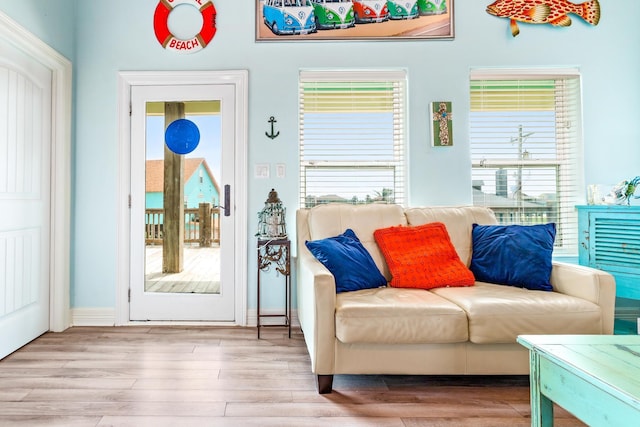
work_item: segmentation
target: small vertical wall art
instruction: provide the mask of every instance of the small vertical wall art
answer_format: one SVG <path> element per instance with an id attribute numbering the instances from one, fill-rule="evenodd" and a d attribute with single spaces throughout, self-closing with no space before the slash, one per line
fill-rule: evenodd
<path id="1" fill-rule="evenodd" d="M 432 102 L 430 106 L 431 128 L 431 134 L 432 146 L 436 147 L 453 145 L 453 121 L 452 102 L 439 101 L 437 102 Z"/>

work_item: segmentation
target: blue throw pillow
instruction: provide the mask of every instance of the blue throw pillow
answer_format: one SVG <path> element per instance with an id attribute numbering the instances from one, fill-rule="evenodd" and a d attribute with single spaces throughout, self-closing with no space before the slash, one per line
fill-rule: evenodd
<path id="1" fill-rule="evenodd" d="M 552 255 L 556 231 L 555 223 L 528 226 L 516 225 L 483 225 L 473 224 L 472 234 L 473 250 L 470 268 L 477 281 L 527 288 L 526 289 L 552 291 L 550 280 L 552 265 Z"/>
<path id="2" fill-rule="evenodd" d="M 305 244 L 311 252 L 335 277 L 336 293 L 387 286 L 387 282 L 385 278 L 380 272 L 368 251 L 364 247 L 352 229 L 347 229 L 342 235 L 314 241 L 306 241 Z"/>

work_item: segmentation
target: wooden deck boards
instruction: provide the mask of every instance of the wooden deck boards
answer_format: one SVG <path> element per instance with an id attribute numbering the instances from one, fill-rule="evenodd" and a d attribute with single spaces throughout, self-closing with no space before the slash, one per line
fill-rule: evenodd
<path id="1" fill-rule="evenodd" d="M 162 273 L 162 246 L 146 246 L 145 285 L 145 291 L 163 293 L 220 293 L 220 247 L 201 248 L 196 246 L 184 246 L 184 272 L 170 274 Z"/>

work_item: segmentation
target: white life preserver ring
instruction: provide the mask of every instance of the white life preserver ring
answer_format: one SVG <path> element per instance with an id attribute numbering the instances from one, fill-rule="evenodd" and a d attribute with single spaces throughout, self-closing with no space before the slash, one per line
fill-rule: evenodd
<path id="1" fill-rule="evenodd" d="M 160 0 L 157 6 L 154 15 L 154 29 L 156 37 L 159 43 L 166 49 L 182 53 L 193 53 L 201 50 L 208 45 L 214 36 L 216 31 L 216 10 L 211 0 Z M 168 18 L 173 8 L 182 4 L 189 4 L 199 9 L 203 19 L 203 24 L 199 33 L 191 39 L 184 40 L 176 38 L 171 32 L 168 27 Z"/>

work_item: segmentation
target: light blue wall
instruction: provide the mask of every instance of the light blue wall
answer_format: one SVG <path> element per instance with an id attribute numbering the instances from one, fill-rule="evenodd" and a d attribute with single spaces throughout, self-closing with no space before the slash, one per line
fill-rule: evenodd
<path id="1" fill-rule="evenodd" d="M 74 53 L 75 47 L 75 26 L 76 0 L 0 0 L 0 10 L 24 27 L 68 59 L 73 61 L 75 57 Z"/>
<path id="2" fill-rule="evenodd" d="M 409 71 L 410 108 L 409 115 L 410 205 L 469 204 L 471 196 L 467 114 L 469 68 L 478 66 L 503 67 L 577 66 L 583 74 L 585 183 L 609 183 L 640 174 L 640 53 L 639 0 L 602 0 L 602 19 L 597 27 L 587 26 L 577 17 L 569 28 L 521 24 L 521 34 L 514 39 L 510 34 L 507 20 L 488 15 L 484 10 L 491 0 L 455 0 L 455 41 L 355 42 L 297 42 L 255 43 L 254 1 L 214 0 L 217 11 L 218 32 L 208 48 L 191 56 L 164 51 L 154 38 L 152 20 L 156 0 L 112 0 L 107 4 L 95 1 L 77 1 L 76 93 L 73 267 L 72 307 L 111 307 L 115 306 L 116 264 L 117 125 L 117 72 L 123 70 L 191 70 L 248 69 L 250 77 L 249 98 L 249 172 L 255 163 L 271 163 L 271 179 L 257 180 L 249 177 L 249 237 L 257 229 L 257 216 L 271 188 L 276 188 L 288 211 L 289 232 L 293 231 L 298 188 L 297 171 L 297 76 L 300 68 L 333 67 L 403 67 Z M 69 6 L 74 2 L 58 0 L 0 0 L 0 8 L 62 50 L 68 50 L 66 26 L 62 26 L 63 36 L 56 37 L 51 24 L 44 19 L 43 4 L 49 13 L 62 13 L 50 4 Z M 427 119 L 429 101 L 451 99 L 455 110 L 455 147 L 430 148 Z M 254 240 L 249 241 L 249 307 L 255 307 Z M 273 141 L 265 137 L 269 116 L 276 116 L 280 137 Z M 287 179 L 275 179 L 275 163 L 286 163 Z M 103 213 L 100 235 L 95 233 L 95 212 Z"/>

